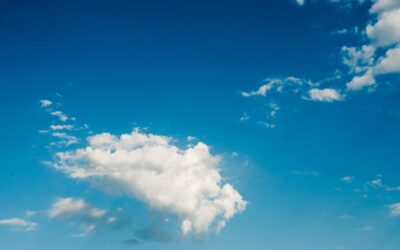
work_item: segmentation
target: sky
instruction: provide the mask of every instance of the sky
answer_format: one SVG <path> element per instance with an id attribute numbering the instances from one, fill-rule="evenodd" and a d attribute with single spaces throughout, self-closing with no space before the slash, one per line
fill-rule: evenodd
<path id="1" fill-rule="evenodd" d="M 66 1 L 0 1 L 0 152 L 0 248 L 18 250 L 194 249 L 315 250 L 398 250 L 400 244 L 400 0 L 349 0 L 149 1 L 102 0 Z"/>

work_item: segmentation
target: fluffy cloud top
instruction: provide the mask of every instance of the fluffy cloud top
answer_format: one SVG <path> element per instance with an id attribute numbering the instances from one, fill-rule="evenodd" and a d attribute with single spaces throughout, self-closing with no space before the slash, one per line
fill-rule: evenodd
<path id="1" fill-rule="evenodd" d="M 245 210 L 246 204 L 239 192 L 231 185 L 223 182 L 218 169 L 221 157 L 212 155 L 208 146 L 201 142 L 183 149 L 171 144 L 172 138 L 159 135 L 142 133 L 138 129 L 129 134 L 124 134 L 118 137 L 108 133 L 99 134 L 89 137 L 87 147 L 56 154 L 58 159 L 54 164 L 55 168 L 65 173 L 71 178 L 90 181 L 104 190 L 108 190 L 110 184 L 148 204 L 151 208 L 169 212 L 177 216 L 181 224 L 181 230 L 183 234 L 205 234 L 211 232 L 217 232 L 225 226 L 226 222 L 237 213 Z"/>
<path id="2" fill-rule="evenodd" d="M 400 9 L 397 9 L 385 12 L 384 12 L 379 16 L 378 20 L 375 24 L 371 24 L 367 26 L 366 30 L 367 36 L 378 46 L 387 46 L 395 44 L 400 41 Z"/>
<path id="3" fill-rule="evenodd" d="M 34 231 L 38 227 L 38 223 L 36 223 L 19 218 L 12 218 L 10 219 L 0 220 L 0 225 L 10 226 L 13 230 L 26 232 L 27 231 Z"/>
<path id="4" fill-rule="evenodd" d="M 385 57 L 382 58 L 377 64 L 374 69 L 375 73 L 376 74 L 380 74 L 399 73 L 400 71 L 400 46 L 395 48 L 387 50 Z"/>
<path id="5" fill-rule="evenodd" d="M 325 102 L 329 102 L 338 101 L 343 99 L 342 95 L 336 90 L 331 88 L 319 89 L 314 88 L 308 91 L 311 100 L 316 101 Z"/>
<path id="6" fill-rule="evenodd" d="M 400 8 L 400 1 L 396 0 L 375 0 L 373 5 L 370 10 L 370 12 L 375 13 L 377 13 L 393 9 Z"/>
<path id="7" fill-rule="evenodd" d="M 362 89 L 366 87 L 374 86 L 376 83 L 376 81 L 374 75 L 370 69 L 369 71 L 368 71 L 362 75 L 358 76 L 354 76 L 351 81 L 346 84 L 348 90 L 353 91 Z"/>

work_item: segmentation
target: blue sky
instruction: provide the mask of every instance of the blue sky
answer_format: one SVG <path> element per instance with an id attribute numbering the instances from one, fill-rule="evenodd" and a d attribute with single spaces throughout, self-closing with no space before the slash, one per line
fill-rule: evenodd
<path id="1" fill-rule="evenodd" d="M 400 24 L 400 4 L 399 0 L 211 1 L 101 1 L 16 1 L 0 3 L 0 109 L 2 161 L 0 165 L 0 248 L 20 250 L 27 249 L 171 249 L 364 250 L 398 250 L 400 243 L 400 132 Z"/>

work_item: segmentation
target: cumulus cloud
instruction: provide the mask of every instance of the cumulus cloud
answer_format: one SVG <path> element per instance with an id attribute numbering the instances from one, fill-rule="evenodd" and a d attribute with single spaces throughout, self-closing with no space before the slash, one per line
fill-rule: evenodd
<path id="1" fill-rule="evenodd" d="M 325 102 L 330 102 L 339 101 L 343 99 L 343 96 L 336 90 L 331 88 L 319 89 L 314 88 L 308 91 L 310 99 L 314 101 Z"/>
<path id="2" fill-rule="evenodd" d="M 374 68 L 375 75 L 376 74 L 383 74 L 396 73 L 400 73 L 400 46 L 395 48 L 394 48 L 387 51 L 384 57 L 382 57 Z"/>
<path id="3" fill-rule="evenodd" d="M 347 83 L 347 89 L 351 91 L 355 91 L 360 90 L 366 87 L 370 87 L 375 85 L 376 83 L 375 77 L 372 71 L 368 71 L 362 75 L 358 76 L 354 76 L 351 81 Z"/>
<path id="4" fill-rule="evenodd" d="M 0 225 L 8 226 L 11 227 L 12 230 L 17 231 L 25 232 L 29 231 L 33 231 L 37 229 L 38 225 L 38 223 L 32 222 L 24 219 L 18 218 L 12 218 L 8 219 L 0 220 Z"/>
<path id="5" fill-rule="evenodd" d="M 48 217 L 54 219 L 61 219 L 70 221 L 74 222 L 78 222 L 83 232 L 77 236 L 85 236 L 90 234 L 97 230 L 98 228 L 108 226 L 113 226 L 121 222 L 121 218 L 117 215 L 111 215 L 109 211 L 97 208 L 89 204 L 83 199 L 79 198 L 65 197 L 67 198 L 61 198 L 56 201 L 48 211 Z"/>
<path id="6" fill-rule="evenodd" d="M 371 13 L 377 13 L 393 9 L 400 8 L 400 1 L 396 0 L 375 0 L 373 5 L 370 10 Z"/>
<path id="7" fill-rule="evenodd" d="M 363 45 L 359 48 L 350 48 L 344 47 L 342 50 L 344 64 L 350 67 L 352 73 L 357 73 L 353 77 L 351 81 L 347 83 L 347 90 L 353 91 L 360 90 L 364 88 L 376 85 L 376 76 L 384 74 L 400 73 L 400 2 L 397 0 L 376 0 L 369 11 L 373 16 L 373 20 L 366 26 L 365 33 L 370 43 Z M 374 53 L 378 48 L 384 52 L 384 55 L 379 56 Z"/>
<path id="8" fill-rule="evenodd" d="M 400 9 L 393 9 L 395 10 L 386 11 L 379 15 L 377 22 L 373 24 L 369 24 L 366 28 L 366 34 L 371 40 L 375 46 L 382 47 L 389 46 L 398 43 L 400 40 Z"/>
<path id="9" fill-rule="evenodd" d="M 109 190 L 110 184 L 124 193 L 135 197 L 146 203 L 151 208 L 162 211 L 166 211 L 176 216 L 180 222 L 181 232 L 185 235 L 202 235 L 211 232 L 217 232 L 224 227 L 227 221 L 234 217 L 237 213 L 245 210 L 246 204 L 239 192 L 230 184 L 224 182 L 219 172 L 220 156 L 211 154 L 209 146 L 201 142 L 194 145 L 189 145 L 185 148 L 180 148 L 172 144 L 172 138 L 160 135 L 147 134 L 135 129 L 131 134 L 124 134 L 117 136 L 107 133 L 100 134 L 88 137 L 88 147 L 57 153 L 57 159 L 52 166 L 66 174 L 71 178 L 88 181 L 105 191 Z"/>
<path id="10" fill-rule="evenodd" d="M 374 57 L 376 49 L 374 46 L 368 45 L 364 45 L 360 48 L 343 46 L 341 50 L 342 54 L 342 60 L 343 64 L 349 67 L 350 71 L 350 73 L 359 73 L 365 70 L 374 63 Z"/>
<path id="11" fill-rule="evenodd" d="M 400 203 L 396 203 L 388 206 L 390 211 L 389 210 L 389 215 L 393 217 L 395 217 L 400 216 Z"/>

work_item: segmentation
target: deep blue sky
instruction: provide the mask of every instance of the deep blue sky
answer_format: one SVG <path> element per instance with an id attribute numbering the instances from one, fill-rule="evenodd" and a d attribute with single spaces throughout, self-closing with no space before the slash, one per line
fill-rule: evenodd
<path id="1" fill-rule="evenodd" d="M 27 249 L 225 249 L 312 250 L 348 249 L 397 250 L 400 245 L 400 217 L 390 216 L 388 206 L 400 202 L 400 192 L 386 190 L 400 185 L 400 102 L 399 75 L 384 76 L 376 90 L 349 93 L 343 101 L 328 103 L 305 100 L 295 93 L 282 94 L 276 93 L 246 98 L 240 92 L 258 89 L 265 78 L 280 78 L 291 76 L 319 81 L 339 70 L 345 71 L 340 54 L 341 46 L 361 46 L 366 40 L 359 34 L 334 35 L 334 31 L 355 26 L 362 28 L 371 20 L 369 2 L 349 8 L 319 0 L 300 7 L 290 0 L 273 1 L 1 1 L 0 7 L 0 148 L 2 159 L 0 166 L 0 219 L 24 218 L 26 210 L 45 211 L 58 197 L 81 197 L 97 207 L 108 209 L 124 208 L 135 226 L 145 224 L 149 213 L 144 204 L 130 197 L 109 196 L 85 183 L 70 179 L 43 163 L 52 159 L 53 153 L 63 149 L 46 147 L 53 139 L 37 132 L 57 122 L 40 108 L 39 100 L 47 99 L 59 104 L 63 112 L 76 118 L 77 126 L 89 125 L 88 131 L 76 131 L 76 136 L 82 138 L 82 146 L 89 131 L 94 134 L 105 132 L 116 134 L 128 133 L 135 127 L 148 127 L 152 133 L 172 136 L 181 144 L 189 134 L 211 146 L 214 153 L 227 155 L 228 160 L 221 166 L 222 172 L 249 203 L 246 211 L 235 216 L 219 234 L 200 241 L 151 241 L 138 244 L 123 243 L 132 237 L 134 229 L 100 231 L 86 237 L 73 237 L 80 229 L 66 221 L 49 219 L 42 213 L 25 219 L 39 223 L 37 230 L 21 233 L 4 226 L 0 227 L 0 249 Z M 266 117 L 270 102 L 279 103 L 280 109 L 273 121 L 275 128 L 266 128 L 257 124 Z M 350 77 L 345 75 L 341 80 L 328 83 L 328 87 L 342 87 Z M 341 181 L 344 176 L 355 177 L 351 183 Z M 249 120 L 239 121 L 244 112 L 250 116 Z M 381 179 L 382 186 L 371 184 L 376 179 Z M 232 160 L 229 155 L 234 152 L 240 155 Z"/>

